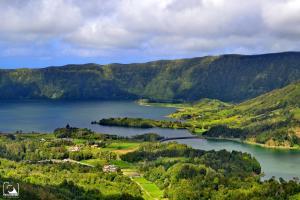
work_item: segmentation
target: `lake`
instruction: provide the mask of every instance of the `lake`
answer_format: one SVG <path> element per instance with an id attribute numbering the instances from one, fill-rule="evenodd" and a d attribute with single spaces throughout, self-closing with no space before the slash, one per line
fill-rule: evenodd
<path id="1" fill-rule="evenodd" d="M 175 111 L 175 108 L 166 108 L 158 107 L 140 106 L 134 102 L 124 101 L 89 101 L 87 102 L 75 101 L 5 101 L 0 102 L 0 131 L 5 132 L 13 132 L 21 130 L 24 132 L 29 132 L 33 131 L 40 132 L 53 132 L 53 130 L 59 127 L 64 127 L 68 124 L 75 127 L 80 127 L 89 128 L 97 132 L 112 134 L 117 134 L 123 136 L 130 136 L 138 134 L 153 132 L 159 133 L 163 136 L 182 136 L 191 135 L 187 130 L 176 130 L 155 128 L 147 129 L 128 128 L 116 127 L 111 127 L 96 125 L 91 125 L 91 121 L 99 120 L 103 118 L 114 117 L 138 117 L 154 119 L 167 119 L 166 116 Z"/>
<path id="2" fill-rule="evenodd" d="M 59 127 L 63 127 L 69 124 L 72 126 L 89 128 L 97 132 L 113 134 L 117 134 L 123 136 L 130 136 L 144 133 L 155 132 L 165 137 L 169 137 L 190 136 L 191 134 L 185 130 L 178 130 L 154 128 L 150 129 L 127 128 L 117 127 L 108 127 L 90 124 L 91 121 L 98 120 L 109 117 L 138 117 L 156 119 L 166 119 L 167 115 L 175 111 L 175 108 L 141 106 L 133 102 L 123 101 L 91 101 L 87 102 L 73 101 L 0 101 L 0 132 L 14 132 L 18 130 L 25 132 L 35 131 L 48 133 Z M 230 151 L 234 150 L 247 152 L 255 156 L 260 163 L 265 174 L 265 178 L 269 178 L 273 176 L 282 177 L 286 179 L 290 179 L 294 177 L 300 177 L 300 151 L 290 150 L 280 150 L 268 149 L 252 145 L 242 144 L 237 142 L 222 140 L 188 139 L 183 140 L 178 140 L 178 142 L 187 144 L 195 148 L 207 150 L 218 150 L 225 149 Z"/>

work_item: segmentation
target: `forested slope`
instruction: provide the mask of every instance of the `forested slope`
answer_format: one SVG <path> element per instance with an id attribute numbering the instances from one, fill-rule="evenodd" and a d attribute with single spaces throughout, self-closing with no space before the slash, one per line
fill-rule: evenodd
<path id="1" fill-rule="evenodd" d="M 147 98 L 161 100 L 180 100 L 191 101 L 203 98 L 212 98 L 224 101 L 239 101 L 251 98 L 275 89 L 282 87 L 300 79 L 300 53 L 294 52 L 247 56 L 241 55 L 233 55 L 211 56 L 198 58 L 164 61 L 159 61 L 137 64 L 121 64 L 99 65 L 95 64 L 75 65 L 69 65 L 61 67 L 52 67 L 37 69 L 0 70 L 0 99 L 35 99 L 39 98 L 54 99 L 128 99 Z"/>
<path id="2" fill-rule="evenodd" d="M 185 106 L 171 116 L 176 118 L 185 119 L 195 127 L 193 132 L 201 132 L 208 130 L 204 135 L 215 137 L 223 136 L 224 137 L 244 138 L 252 142 L 265 144 L 269 146 L 299 147 L 300 143 L 300 82 L 297 82 L 280 89 L 277 89 L 249 100 L 243 102 L 239 104 L 227 104 L 217 100 L 204 99 L 197 103 Z"/>

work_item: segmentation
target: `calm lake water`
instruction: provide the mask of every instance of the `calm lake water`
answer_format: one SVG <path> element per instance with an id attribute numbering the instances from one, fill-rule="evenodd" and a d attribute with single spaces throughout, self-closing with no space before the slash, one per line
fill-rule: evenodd
<path id="1" fill-rule="evenodd" d="M 128 136 L 145 133 L 154 132 L 158 133 L 163 136 L 168 137 L 188 136 L 192 135 L 188 131 L 184 130 L 158 129 L 160 128 L 146 129 L 127 128 L 115 127 L 107 127 L 96 125 L 91 125 L 90 122 L 96 120 L 109 117 L 139 117 L 155 119 L 166 119 L 166 115 L 175 111 L 175 108 L 150 107 L 137 105 L 133 102 L 115 101 L 104 102 L 94 101 L 89 102 L 37 101 L 0 101 L 0 132 L 13 132 L 20 130 L 27 132 L 35 131 L 38 132 L 52 132 L 55 128 L 67 126 L 68 122 L 71 126 L 82 127 L 86 127 L 98 132 Z M 290 179 L 294 177 L 300 177 L 300 151 L 284 150 L 278 150 L 268 149 L 250 145 L 229 141 L 214 140 L 194 139 L 187 139 L 185 140 L 178 140 L 178 142 L 187 144 L 195 148 L 207 150 L 218 150 L 225 149 L 230 151 L 233 150 L 241 151 L 250 153 L 257 158 L 260 163 L 265 174 L 265 178 L 269 178 L 273 176 L 282 177 L 286 179 Z"/>
<path id="2" fill-rule="evenodd" d="M 33 131 L 40 132 L 53 132 L 53 130 L 59 127 L 64 127 L 68 124 L 75 127 L 80 127 L 89 128 L 97 132 L 112 134 L 117 134 L 123 136 L 130 136 L 143 133 L 156 132 L 163 136 L 184 136 L 191 135 L 187 130 L 176 130 L 155 128 L 147 129 L 128 128 L 116 127 L 111 127 L 96 125 L 91 125 L 91 121 L 99 120 L 103 118 L 114 117 L 138 117 L 154 119 L 167 119 L 166 116 L 175 111 L 175 108 L 166 108 L 158 107 L 140 106 L 134 102 L 124 101 L 91 101 L 87 102 L 73 101 L 5 101 L 6 102 L 0 101 L 0 132 L 14 132 L 20 130 L 24 132 L 29 132 Z"/>

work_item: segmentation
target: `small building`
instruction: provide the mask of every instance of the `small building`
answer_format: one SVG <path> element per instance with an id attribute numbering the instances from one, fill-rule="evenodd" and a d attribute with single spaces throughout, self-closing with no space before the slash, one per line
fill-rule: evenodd
<path id="1" fill-rule="evenodd" d="M 100 146 L 97 144 L 93 144 L 95 145 L 91 145 L 91 148 L 98 148 Z"/>
<path id="2" fill-rule="evenodd" d="M 118 171 L 118 167 L 114 165 L 106 165 L 104 166 L 103 167 L 103 172 L 117 172 Z"/>
<path id="3" fill-rule="evenodd" d="M 74 147 L 70 147 L 67 149 L 71 152 L 76 152 L 80 151 L 80 147 L 76 146 L 72 146 Z"/>

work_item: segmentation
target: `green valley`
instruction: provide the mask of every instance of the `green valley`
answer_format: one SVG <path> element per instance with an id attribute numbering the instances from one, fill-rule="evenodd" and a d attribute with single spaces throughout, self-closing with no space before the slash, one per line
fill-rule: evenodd
<path id="1" fill-rule="evenodd" d="M 0 65 L 0 200 L 300 200 L 300 0 L 266 0 L 262 1 L 220 0 L 116 0 L 112 1 L 98 0 L 87 1 L 81 0 L 0 0 Z"/>
<path id="2" fill-rule="evenodd" d="M 175 107 L 177 111 L 169 115 L 170 119 L 161 120 L 136 117 L 110 117 L 91 122 L 97 126 L 108 126 L 131 127 L 142 129 L 160 128 L 175 129 L 186 129 L 200 137 L 236 140 L 265 147 L 295 149 L 300 149 L 300 74 L 299 67 L 300 53 L 282 53 L 251 56 L 235 55 L 216 56 L 169 61 L 158 61 L 141 64 L 122 64 L 100 65 L 92 64 L 32 69 L 0 70 L 0 99 L 5 100 L 44 99 L 67 100 L 138 100 L 139 105 Z M 52 134 L 0 134 L 0 161 L 1 181 L 11 181 L 20 182 L 25 199 L 166 199 L 175 200 L 196 199 L 226 199 L 230 200 L 251 199 L 294 199 L 299 196 L 300 188 L 297 177 L 288 181 L 273 178 L 263 181 L 259 178 L 262 176 L 260 165 L 250 154 L 234 151 L 211 151 L 197 150 L 183 144 L 158 142 L 165 138 L 153 132 L 146 134 L 122 137 L 117 135 L 99 134 L 86 128 L 76 128 L 68 125 L 64 128 L 56 128 Z"/>
<path id="3" fill-rule="evenodd" d="M 280 200 L 296 198 L 300 191 L 300 185 L 297 179 L 286 181 L 282 179 L 278 180 L 272 179 L 265 181 L 260 180 L 261 168 L 256 159 L 249 154 L 235 151 L 230 152 L 224 151 L 211 151 L 197 150 L 185 145 L 174 142 L 166 143 L 161 143 L 154 140 L 148 141 L 148 134 L 140 135 L 138 139 L 132 138 L 124 138 L 93 132 L 87 129 L 68 127 L 55 130 L 54 134 L 41 134 L 37 133 L 27 134 L 0 134 L 0 160 L 1 182 L 10 181 L 18 182 L 20 186 L 20 194 L 23 199 L 109 199 L 130 200 L 147 199 L 151 200 L 162 199 L 179 200 L 192 199 L 226 199 L 230 200 L 251 199 L 276 199 Z"/>

